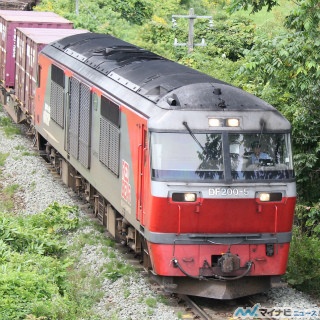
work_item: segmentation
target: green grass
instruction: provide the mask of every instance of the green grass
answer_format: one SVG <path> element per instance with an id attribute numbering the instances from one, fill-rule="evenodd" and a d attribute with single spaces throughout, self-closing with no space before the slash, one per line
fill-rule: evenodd
<path id="1" fill-rule="evenodd" d="M 3 167 L 5 164 L 6 160 L 10 154 L 11 153 L 1 153 L 0 151 L 0 167 Z"/>
<path id="2" fill-rule="evenodd" d="M 104 265 L 103 272 L 104 276 L 112 281 L 116 281 L 117 279 L 127 275 L 133 274 L 135 272 L 134 268 L 130 265 L 126 263 L 122 262 L 117 259 L 113 259 L 108 263 Z"/>
<path id="3" fill-rule="evenodd" d="M 20 151 L 25 151 L 28 149 L 26 147 L 22 145 L 18 145 L 17 147 L 16 145 L 14 149 Z"/>
<path id="4" fill-rule="evenodd" d="M 0 116 L 0 126 L 4 132 L 7 138 L 8 136 L 9 138 L 19 134 L 21 134 L 21 132 L 19 128 L 13 124 L 11 119 L 8 117 L 4 117 Z"/>
<path id="5" fill-rule="evenodd" d="M 0 202 L 0 212 L 11 212 L 14 208 L 14 201 L 10 198 L 6 199 L 5 197 L 5 199 L 1 199 Z"/>
<path id="6" fill-rule="evenodd" d="M 157 300 L 155 298 L 149 297 L 145 300 L 146 305 L 150 308 L 155 308 L 157 304 Z"/>
<path id="7" fill-rule="evenodd" d="M 17 184 L 13 184 L 13 185 L 8 186 L 3 189 L 3 193 L 7 196 L 9 197 L 13 197 L 15 193 L 20 187 L 21 186 Z"/>
<path id="8" fill-rule="evenodd" d="M 275 6 L 272 10 L 268 12 L 266 8 L 264 8 L 260 11 L 251 15 L 250 11 L 250 7 L 248 11 L 243 10 L 234 14 L 249 18 L 253 21 L 256 26 L 257 35 L 267 35 L 271 37 L 285 30 L 283 23 L 286 17 L 296 5 L 293 1 L 287 0 L 279 0 L 279 6 Z"/>
<path id="9" fill-rule="evenodd" d="M 9 212 L 13 210 L 14 208 L 14 195 L 17 190 L 19 190 L 20 186 L 17 184 L 13 184 L 1 189 L 0 194 L 0 212 Z"/>

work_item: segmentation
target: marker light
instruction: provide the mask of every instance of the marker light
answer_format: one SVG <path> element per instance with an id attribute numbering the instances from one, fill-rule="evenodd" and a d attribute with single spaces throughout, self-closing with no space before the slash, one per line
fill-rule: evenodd
<path id="1" fill-rule="evenodd" d="M 172 196 L 172 201 L 177 202 L 195 202 L 197 200 L 197 196 L 196 193 L 173 193 Z"/>
<path id="2" fill-rule="evenodd" d="M 226 119 L 226 126 L 231 127 L 239 127 L 240 122 L 239 119 L 233 118 L 229 118 L 231 119 Z"/>
<path id="3" fill-rule="evenodd" d="M 209 118 L 208 121 L 209 127 L 220 127 L 221 125 L 220 119 L 216 118 Z"/>

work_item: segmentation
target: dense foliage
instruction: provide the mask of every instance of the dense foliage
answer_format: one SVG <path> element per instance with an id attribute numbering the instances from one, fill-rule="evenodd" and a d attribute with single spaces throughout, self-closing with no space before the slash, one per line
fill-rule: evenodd
<path id="1" fill-rule="evenodd" d="M 288 264 L 288 271 L 285 277 L 288 283 L 293 286 L 302 291 L 306 291 L 320 297 L 320 270 L 319 266 L 320 262 L 320 253 L 319 249 L 320 245 L 320 241 L 319 236 L 312 235 L 307 237 L 296 225 L 293 230 L 293 237 L 291 245 L 290 258 Z"/>
<path id="2" fill-rule="evenodd" d="M 38 316 L 46 316 L 51 319 L 68 319 L 68 314 L 75 314 L 71 310 L 74 306 L 72 301 L 66 296 L 67 276 L 71 261 L 67 258 L 61 258 L 65 249 L 62 239 L 65 232 L 75 229 L 78 225 L 77 209 L 73 207 L 63 206 L 54 203 L 41 213 L 29 216 L 19 216 L 6 213 L 0 213 L 0 294 L 0 318 L 10 320 L 25 319 L 29 313 Z"/>
<path id="3" fill-rule="evenodd" d="M 317 202 L 319 198 L 320 177 L 319 172 L 320 161 L 319 156 L 320 146 L 319 142 L 320 132 L 320 121 L 319 98 L 318 94 L 320 87 L 320 38 L 311 36 L 305 31 L 299 31 L 280 35 L 273 39 L 257 39 L 252 50 L 246 52 L 246 60 L 239 72 L 245 73 L 248 79 L 252 79 L 251 83 L 255 82 L 256 93 L 274 105 L 291 121 L 293 128 L 294 158 L 298 184 L 298 193 L 300 201 Z"/>
<path id="4" fill-rule="evenodd" d="M 320 196 L 319 192 L 320 186 L 320 95 L 320 38 L 319 34 L 320 20 L 319 2 L 314 0 L 298 0 L 284 21 L 286 29 L 275 37 L 264 35 L 257 37 L 252 48 L 245 51 L 245 60 L 239 71 L 242 82 L 250 84 L 249 89 L 275 106 L 291 121 L 293 129 L 293 140 L 294 162 L 297 180 L 298 203 L 296 213 L 296 225 L 290 257 L 287 276 L 289 283 L 318 294 L 319 290 L 320 277 L 318 272 L 320 268 L 319 249 Z M 280 2 L 271 0 L 262 0 L 258 1 L 248 0 L 241 1 L 232 0 L 232 10 L 240 6 L 246 7 L 251 6 L 252 12 L 257 12 L 267 5 L 269 10 Z"/>

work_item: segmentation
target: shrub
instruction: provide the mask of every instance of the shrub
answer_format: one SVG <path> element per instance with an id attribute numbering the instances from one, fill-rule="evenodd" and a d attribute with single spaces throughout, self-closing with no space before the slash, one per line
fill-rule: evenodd
<path id="1" fill-rule="evenodd" d="M 320 245 L 320 239 L 315 236 L 308 236 L 300 231 L 302 230 L 295 226 L 293 229 L 293 236 L 289 258 L 287 273 L 285 277 L 288 283 L 300 290 L 320 296 L 320 253 L 319 249 Z"/>
<path id="2" fill-rule="evenodd" d="M 55 202 L 43 212 L 35 215 L 21 217 L 11 214 L 0 213 L 0 313 L 0 319 L 26 319 L 27 316 L 44 317 L 44 319 L 76 319 L 72 310 L 77 309 L 66 293 L 68 286 L 68 273 L 73 261 L 60 255 L 64 252 L 64 245 L 62 235 L 67 231 L 78 227 L 77 208 L 59 205 Z"/>

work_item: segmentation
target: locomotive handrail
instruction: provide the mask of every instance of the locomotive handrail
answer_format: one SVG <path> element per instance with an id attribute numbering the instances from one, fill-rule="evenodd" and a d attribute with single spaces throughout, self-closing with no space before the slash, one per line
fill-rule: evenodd
<path id="1" fill-rule="evenodd" d="M 218 238 L 222 236 L 225 238 L 237 238 L 241 237 L 250 238 L 254 238 L 261 237 L 262 233 L 246 234 L 220 234 L 216 233 L 218 234 L 212 234 L 208 235 L 202 234 L 192 234 L 188 235 L 188 237 L 193 238 Z"/>
<path id="2" fill-rule="evenodd" d="M 218 234 L 214 234 L 209 236 L 193 235 L 188 237 L 193 238 L 202 238 L 206 241 L 212 244 L 240 244 L 248 240 L 249 241 L 261 241 L 262 239 L 265 241 L 271 242 L 278 243 L 278 238 L 276 237 L 263 238 L 261 234 L 228 234 L 224 235 Z M 220 241 L 215 241 L 214 239 L 218 239 Z M 223 239 L 226 241 L 221 241 L 221 239 Z"/>
<path id="3" fill-rule="evenodd" d="M 235 234 L 231 235 L 227 234 L 225 238 L 222 234 L 206 234 L 192 235 L 183 233 L 177 234 L 177 232 L 173 233 L 165 233 L 151 232 L 145 227 L 144 233 L 149 242 L 160 244 L 195 244 L 199 245 L 204 244 L 215 244 L 219 243 L 224 244 L 234 244 L 240 241 L 247 244 L 261 244 L 272 243 L 276 244 L 289 243 L 292 238 L 292 231 L 284 232 L 271 233 L 251 234 Z"/>

